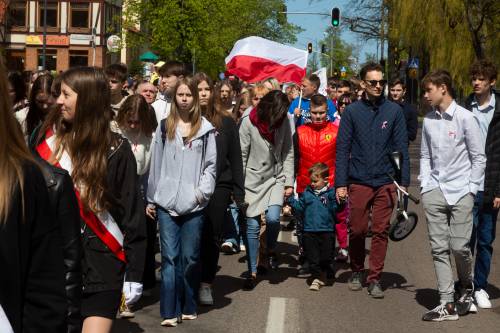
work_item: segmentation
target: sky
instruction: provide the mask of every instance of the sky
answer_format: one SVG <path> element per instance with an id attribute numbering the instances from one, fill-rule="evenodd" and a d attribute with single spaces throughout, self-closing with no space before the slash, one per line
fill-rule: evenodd
<path id="1" fill-rule="evenodd" d="M 331 16 L 287 14 L 288 22 L 292 23 L 301 27 L 304 31 L 297 35 L 297 42 L 292 46 L 302 49 L 307 49 L 307 42 L 312 42 L 315 48 L 317 42 L 324 38 L 323 32 L 331 25 Z M 341 14 L 341 26 L 343 12 L 348 8 L 349 0 L 296 0 L 286 0 L 287 10 L 289 12 L 299 11 L 331 13 L 332 7 L 339 7 Z M 357 34 L 347 31 L 343 31 L 341 36 L 343 40 L 358 47 L 359 51 L 358 55 L 360 64 L 365 61 L 365 53 L 371 53 L 376 54 L 376 41 L 367 42 L 361 41 Z"/>

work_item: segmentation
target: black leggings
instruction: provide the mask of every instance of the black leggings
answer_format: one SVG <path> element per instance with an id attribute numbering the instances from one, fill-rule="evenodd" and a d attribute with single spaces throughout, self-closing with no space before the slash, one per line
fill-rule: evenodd
<path id="1" fill-rule="evenodd" d="M 228 209 L 231 199 L 231 190 L 224 188 L 216 187 L 208 205 L 205 210 L 205 217 L 206 219 L 203 228 L 201 239 L 201 248 L 200 252 L 201 256 L 201 260 L 202 276 L 201 281 L 205 283 L 213 283 L 216 275 L 223 229 L 226 223 L 232 223 Z"/>

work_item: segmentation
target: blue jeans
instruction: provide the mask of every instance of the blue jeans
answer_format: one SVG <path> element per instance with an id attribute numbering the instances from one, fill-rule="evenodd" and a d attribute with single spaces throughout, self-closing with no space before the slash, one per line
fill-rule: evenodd
<path id="1" fill-rule="evenodd" d="M 200 247 L 201 233 L 204 220 L 202 212 L 196 212 L 182 216 L 171 216 L 168 212 L 157 206 L 157 214 L 159 223 L 161 252 L 161 278 L 162 276 L 160 295 L 160 312 L 162 318 L 175 318 L 181 316 L 181 314 L 196 314 L 197 308 L 197 293 L 201 274 L 200 267 Z"/>
<path id="2" fill-rule="evenodd" d="M 239 224 L 240 220 L 240 212 L 236 204 L 232 202 L 229 207 L 232 220 L 233 223 L 226 225 L 224 229 L 224 241 L 232 243 L 235 248 L 239 249 L 242 238 L 241 232 Z"/>
<path id="3" fill-rule="evenodd" d="M 494 209 L 491 204 L 491 203 L 483 207 L 483 191 L 477 193 L 474 204 L 473 213 L 473 228 L 470 245 L 473 255 L 477 248 L 474 272 L 474 286 L 476 290 L 487 288 L 487 281 L 490 270 L 493 249 L 492 245 L 495 238 L 498 209 Z"/>
<path id="4" fill-rule="evenodd" d="M 247 254 L 248 258 L 247 262 L 250 273 L 257 273 L 257 257 L 259 249 L 260 216 L 247 217 Z M 266 219 L 266 229 L 267 237 L 266 239 L 267 249 L 271 251 L 275 249 L 280 229 L 280 221 L 281 205 L 273 205 L 268 207 L 268 209 L 265 213 Z"/>

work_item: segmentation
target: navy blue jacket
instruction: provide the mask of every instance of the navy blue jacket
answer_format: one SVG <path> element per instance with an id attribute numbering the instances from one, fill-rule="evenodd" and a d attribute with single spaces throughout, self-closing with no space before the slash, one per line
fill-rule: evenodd
<path id="1" fill-rule="evenodd" d="M 303 222 L 303 232 L 334 232 L 335 217 L 337 206 L 334 188 L 330 188 L 316 195 L 310 186 L 307 187 L 298 200 L 292 197 L 288 198 L 288 202 L 296 214 L 300 216 Z"/>
<path id="2" fill-rule="evenodd" d="M 352 184 L 359 184 L 376 187 L 392 183 L 392 179 L 386 174 L 394 171 L 389 159 L 389 153 L 396 151 L 401 151 L 403 157 L 402 166 L 402 179 L 400 185 L 406 186 L 410 185 L 410 170 L 408 150 L 408 138 L 404 114 L 398 104 L 382 98 L 375 104 L 367 100 L 358 101 L 346 107 L 341 120 L 336 145 L 336 166 L 335 187 L 340 187 Z"/>

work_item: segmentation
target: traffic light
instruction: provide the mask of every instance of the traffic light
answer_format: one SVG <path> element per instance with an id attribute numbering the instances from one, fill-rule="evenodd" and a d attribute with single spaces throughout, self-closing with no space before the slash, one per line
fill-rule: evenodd
<path id="1" fill-rule="evenodd" d="M 387 61 L 383 58 L 379 60 L 381 61 L 379 62 L 381 67 L 385 70 L 386 62 Z"/>
<path id="2" fill-rule="evenodd" d="M 307 47 L 308 53 L 312 53 L 313 49 L 312 43 L 308 43 Z"/>
<path id="3" fill-rule="evenodd" d="M 324 44 L 322 44 L 321 49 L 321 53 L 326 54 L 327 53 L 326 50 L 326 45 Z"/>
<path id="4" fill-rule="evenodd" d="M 338 27 L 340 24 L 340 9 L 336 7 L 332 9 L 332 16 L 331 14 L 332 20 L 332 26 L 334 27 Z"/>

